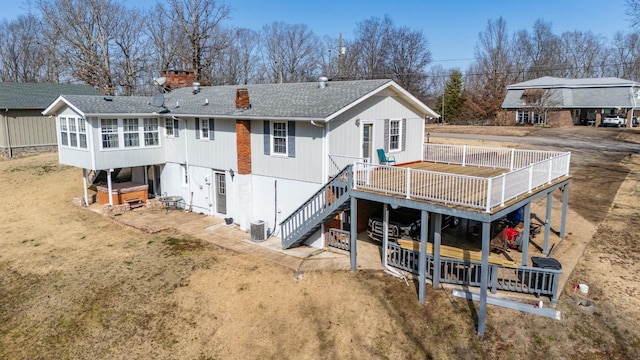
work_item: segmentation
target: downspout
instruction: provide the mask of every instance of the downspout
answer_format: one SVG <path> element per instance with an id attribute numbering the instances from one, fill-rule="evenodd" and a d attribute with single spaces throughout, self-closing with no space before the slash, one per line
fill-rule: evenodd
<path id="1" fill-rule="evenodd" d="M 9 158 L 12 159 L 12 151 L 10 135 L 8 117 L 8 108 L 6 108 L 5 111 L 5 122 L 6 134 L 7 144 L 9 152 Z"/>

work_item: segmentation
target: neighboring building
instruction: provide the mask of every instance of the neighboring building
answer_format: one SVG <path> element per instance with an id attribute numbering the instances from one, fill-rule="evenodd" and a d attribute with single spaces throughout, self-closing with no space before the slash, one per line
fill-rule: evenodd
<path id="1" fill-rule="evenodd" d="M 43 116 L 42 111 L 54 100 L 62 94 L 85 95 L 96 95 L 100 92 L 88 85 L 56 84 L 44 83 L 10 83 L 0 82 L 0 156 L 8 158 L 16 157 L 28 154 L 53 151 L 57 150 L 55 119 L 51 117 Z"/>
<path id="2" fill-rule="evenodd" d="M 263 220 L 271 231 L 343 167 L 357 160 L 378 163 L 376 149 L 383 149 L 399 163 L 409 163 L 423 160 L 424 118 L 439 116 L 392 80 L 364 80 L 358 81 L 252 85 L 181 88 L 151 97 L 60 96 L 42 113 L 56 117 L 60 162 L 85 169 L 85 174 L 122 168 L 132 168 L 132 183 L 148 185 L 149 196 L 166 196 L 183 199 L 183 205 L 195 212 L 232 218 L 243 229 L 248 229 L 253 221 Z"/>
<path id="3" fill-rule="evenodd" d="M 507 86 L 507 94 L 501 107 L 506 110 L 506 123 L 527 124 L 547 124 L 553 126 L 588 125 L 601 125 L 602 115 L 611 114 L 616 114 L 627 118 L 627 126 L 631 126 L 631 120 L 633 112 L 638 107 L 640 100 L 640 83 L 633 81 L 616 78 L 592 78 L 574 79 L 556 78 L 547 76 Z"/>

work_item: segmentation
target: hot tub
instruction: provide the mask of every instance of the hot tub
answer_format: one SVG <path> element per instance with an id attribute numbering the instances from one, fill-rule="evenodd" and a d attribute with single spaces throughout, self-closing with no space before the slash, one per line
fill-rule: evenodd
<path id="1" fill-rule="evenodd" d="M 131 182 L 124 182 L 120 183 L 112 183 L 112 195 L 113 205 L 120 205 L 124 204 L 126 200 L 138 199 L 142 202 L 146 202 L 148 199 L 148 186 L 149 185 Z M 100 205 L 109 204 L 108 187 L 106 184 L 97 186 L 97 200 Z"/>

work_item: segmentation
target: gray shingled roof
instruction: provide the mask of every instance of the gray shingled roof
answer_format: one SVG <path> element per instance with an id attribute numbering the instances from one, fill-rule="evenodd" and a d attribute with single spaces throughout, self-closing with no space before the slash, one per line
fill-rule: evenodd
<path id="1" fill-rule="evenodd" d="M 162 113 L 177 115 L 230 116 L 240 118 L 251 118 L 270 117 L 324 119 L 383 86 L 392 83 L 387 79 L 369 80 L 334 82 L 328 82 L 326 88 L 320 88 L 316 82 L 302 83 L 242 85 L 202 87 L 195 95 L 192 88 L 181 88 L 165 94 L 164 109 L 152 105 L 152 97 L 132 97 L 116 96 L 107 101 L 101 96 L 64 96 L 64 98 L 87 116 L 105 114 L 130 114 Z M 236 90 L 239 88 L 247 88 L 252 108 L 239 112 L 235 109 Z"/>
<path id="2" fill-rule="evenodd" d="M 525 89 L 547 89 L 552 92 L 552 96 L 558 104 L 556 108 L 632 108 L 637 100 L 633 98 L 640 84 L 633 81 L 616 78 L 603 78 L 569 79 L 549 77 L 540 78 L 507 86 L 507 92 L 501 108 L 510 109 L 524 108 L 522 97 Z"/>
<path id="3" fill-rule="evenodd" d="M 640 83 L 633 81 L 613 77 L 595 78 L 585 78 L 571 79 L 546 76 L 543 77 L 523 82 L 512 84 L 506 87 L 509 89 L 541 88 L 562 88 L 597 87 L 640 86 Z"/>
<path id="4" fill-rule="evenodd" d="M 44 109 L 62 94 L 94 95 L 100 93 L 90 85 L 66 84 L 40 83 L 16 83 L 0 82 L 0 109 Z"/>

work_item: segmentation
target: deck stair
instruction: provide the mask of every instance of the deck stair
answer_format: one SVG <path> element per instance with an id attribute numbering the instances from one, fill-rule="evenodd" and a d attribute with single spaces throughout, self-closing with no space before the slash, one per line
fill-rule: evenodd
<path id="1" fill-rule="evenodd" d="M 306 239 L 320 228 L 324 221 L 335 216 L 340 212 L 346 209 L 350 204 L 352 177 L 352 165 L 348 165 L 343 169 L 288 217 L 280 223 L 281 231 L 282 245 L 283 249 L 289 249 L 293 247 L 301 245 Z"/>
<path id="2" fill-rule="evenodd" d="M 88 175 L 88 183 L 90 188 L 91 188 L 100 183 L 106 182 L 107 176 L 107 171 L 105 170 L 91 170 Z M 123 168 L 116 168 L 112 173 L 112 178 L 116 178 L 122 169 Z"/>

